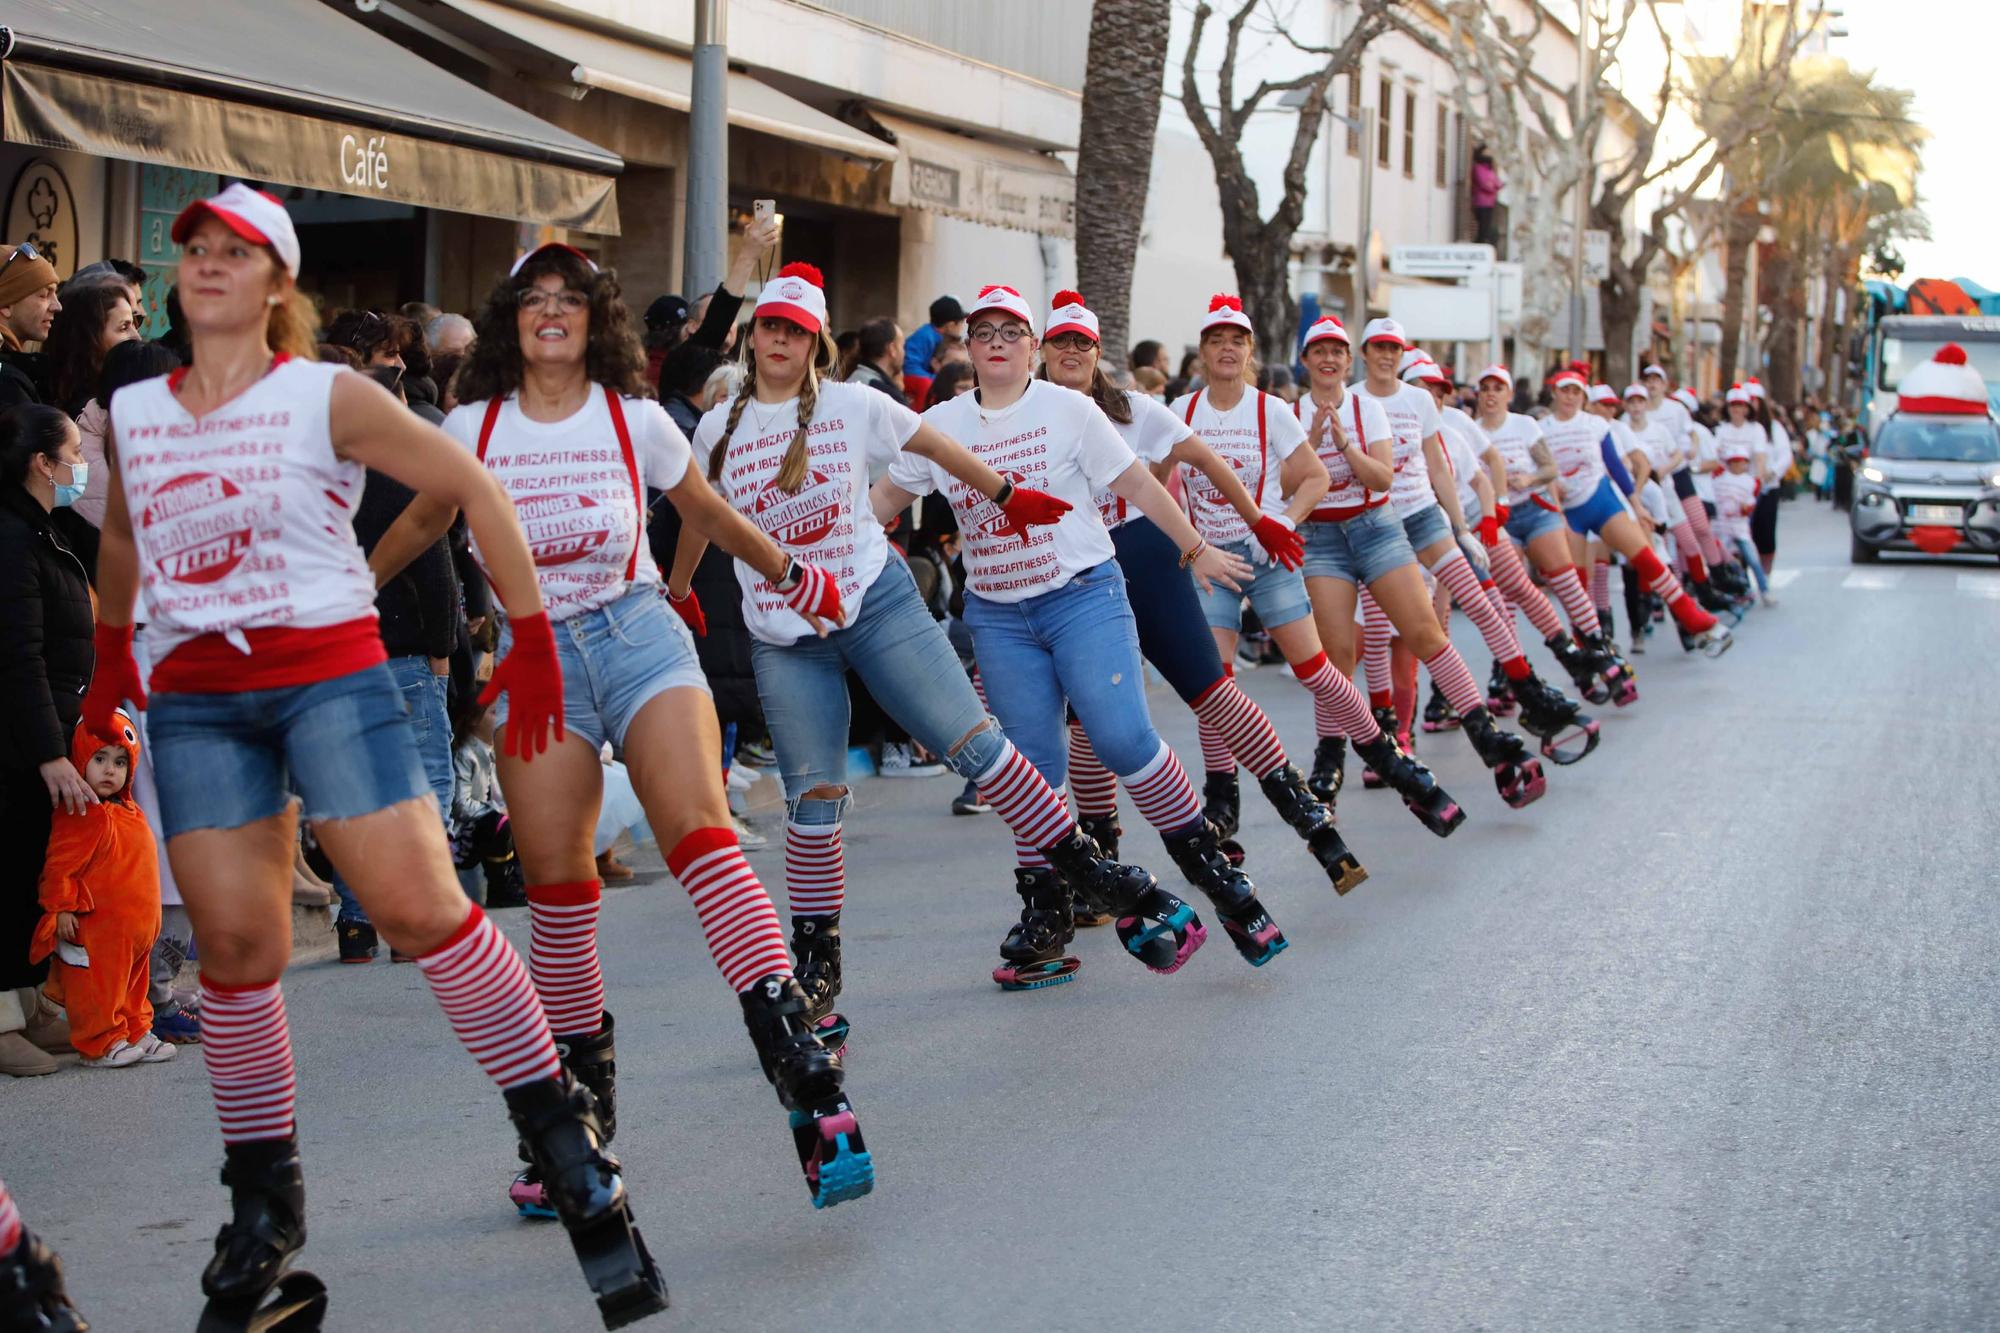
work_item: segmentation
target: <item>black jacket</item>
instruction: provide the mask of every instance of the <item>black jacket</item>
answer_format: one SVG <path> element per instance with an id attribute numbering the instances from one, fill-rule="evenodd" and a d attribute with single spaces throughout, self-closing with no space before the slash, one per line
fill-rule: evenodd
<path id="1" fill-rule="evenodd" d="M 376 599 L 380 636 L 389 656 L 448 657 L 457 645 L 460 619 L 460 584 L 449 538 L 441 538 L 416 556 L 405 569 L 381 588 Z M 414 498 L 414 491 L 384 474 L 370 468 L 352 525 L 364 550 L 371 551 Z"/>
<path id="2" fill-rule="evenodd" d="M 0 349 L 0 411 L 25 403 L 39 403 L 45 401 L 45 384 L 44 363 L 41 355 Z"/>

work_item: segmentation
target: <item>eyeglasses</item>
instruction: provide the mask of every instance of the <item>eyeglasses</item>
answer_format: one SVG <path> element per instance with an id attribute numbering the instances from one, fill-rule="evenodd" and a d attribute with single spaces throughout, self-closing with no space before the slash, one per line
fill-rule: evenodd
<path id="1" fill-rule="evenodd" d="M 29 242 L 22 242 L 15 248 L 13 252 L 4 262 L 0 262 L 0 273 L 4 273 L 7 267 L 11 265 L 15 260 L 25 256 L 31 260 L 42 258 L 37 249 Z"/>
<path id="2" fill-rule="evenodd" d="M 589 296 L 569 288 L 553 292 L 540 288 L 528 288 L 518 295 L 518 304 L 520 308 L 531 313 L 541 313 L 552 308 L 564 314 L 573 314 L 586 308 L 589 303 Z"/>
<path id="3" fill-rule="evenodd" d="M 1098 346 L 1097 342 L 1080 333 L 1066 332 L 1048 340 L 1047 346 L 1055 349 L 1074 352 L 1083 352 L 1093 350 Z"/>
<path id="4" fill-rule="evenodd" d="M 974 326 L 969 333 L 969 340 L 976 343 L 990 343 L 997 340 L 1011 345 L 1030 335 L 1030 331 L 1017 323 L 999 324 L 987 322 Z"/>

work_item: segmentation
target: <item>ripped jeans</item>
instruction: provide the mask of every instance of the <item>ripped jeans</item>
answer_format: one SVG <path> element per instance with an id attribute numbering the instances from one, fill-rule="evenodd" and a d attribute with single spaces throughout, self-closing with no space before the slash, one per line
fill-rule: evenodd
<path id="1" fill-rule="evenodd" d="M 752 657 L 758 690 L 782 778 L 791 822 L 803 826 L 840 824 L 852 799 L 844 790 L 837 799 L 805 798 L 805 793 L 824 787 L 845 788 L 850 717 L 845 671 L 852 668 L 882 709 L 959 774 L 970 779 L 989 770 L 1003 752 L 1004 740 L 998 726 L 991 725 L 942 626 L 924 606 L 907 566 L 893 552 L 863 598 L 852 623 L 821 638 L 808 635 L 785 647 L 752 640 Z"/>

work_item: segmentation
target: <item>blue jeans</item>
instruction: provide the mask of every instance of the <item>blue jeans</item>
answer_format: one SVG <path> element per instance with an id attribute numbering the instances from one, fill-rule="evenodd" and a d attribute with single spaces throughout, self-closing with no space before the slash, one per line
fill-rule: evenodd
<path id="1" fill-rule="evenodd" d="M 391 657 L 386 665 L 400 690 L 425 778 L 438 803 L 442 819 L 448 821 L 452 803 L 454 776 L 451 747 L 451 730 L 447 713 L 448 677 L 434 674 L 428 658 L 421 656 Z M 338 922 L 367 924 L 370 920 L 336 868 L 331 885 L 339 900 Z"/>
<path id="2" fill-rule="evenodd" d="M 1752 575 L 1760 593 L 1768 592 L 1770 586 L 1768 577 L 1762 566 L 1752 539 L 1739 536 L 1724 539 L 1725 543 Z"/>
<path id="3" fill-rule="evenodd" d="M 387 664 L 305 685 L 219 694 L 164 693 L 153 696 L 148 718 L 164 835 L 169 839 L 191 830 L 239 828 L 283 812 L 297 790 L 307 821 L 356 818 L 423 795 L 429 785 L 410 730 L 405 700 Z"/>
<path id="4" fill-rule="evenodd" d="M 1453 537 L 1450 522 L 1440 506 L 1433 504 L 1411 513 L 1400 520 L 1413 552 L 1419 552 L 1441 541 L 1449 541 Z"/>
<path id="5" fill-rule="evenodd" d="M 1546 508 L 1531 497 L 1511 509 L 1505 528 L 1510 537 L 1524 545 L 1545 532 L 1562 530 L 1564 523 L 1563 517 L 1558 511 Z"/>
<path id="6" fill-rule="evenodd" d="M 854 670 L 880 708 L 963 777 L 974 778 L 990 769 L 1005 747 L 1002 734 L 989 721 L 944 630 L 923 603 L 907 565 L 893 554 L 865 594 L 854 622 L 821 638 L 809 635 L 782 647 L 752 639 L 752 658 L 758 691 L 783 781 L 791 820 L 802 825 L 838 825 L 851 804 L 851 796 L 807 799 L 804 794 L 821 786 L 845 786 L 850 717 L 845 671 Z"/>
<path id="7" fill-rule="evenodd" d="M 1201 632 L 1206 620 L 1192 576 L 1179 565 L 1180 550 L 1147 518 L 1134 518 L 1111 530 L 1128 600 L 1136 622 L 1142 654 L 1189 705 L 1206 695 L 1225 675 L 1212 635 Z"/>
<path id="8" fill-rule="evenodd" d="M 964 616 L 972 631 L 989 702 L 1010 739 L 1054 788 L 1067 782 L 1066 697 L 1101 760 L 1114 774 L 1132 775 L 1157 757 L 1162 743 L 1149 717 L 1136 627 L 1118 564 L 1109 560 L 1078 575 L 1060 589 L 1015 603 L 998 603 L 968 593 Z"/>

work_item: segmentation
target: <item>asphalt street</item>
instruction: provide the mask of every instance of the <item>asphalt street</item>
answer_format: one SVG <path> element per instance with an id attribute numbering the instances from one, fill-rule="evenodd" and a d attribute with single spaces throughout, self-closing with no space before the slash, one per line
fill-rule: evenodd
<path id="1" fill-rule="evenodd" d="M 1993 813 L 1999 802 L 2000 565 L 1896 562 L 1850 571 L 1842 519 L 1808 500 L 1784 507 L 1781 606 L 1753 613 L 1722 660 L 1684 656 L 1665 634 L 1638 660 L 1641 702 L 1603 715 L 1604 745 L 1528 811 L 1508 811 L 1460 738 L 1425 737 L 1422 752 L 1471 817 L 1443 843 L 1351 772 L 1339 819 L 1373 878 L 1342 900 L 1251 787 L 1244 832 L 1253 871 L 1292 948 L 1262 971 L 1245 967 L 1220 934 L 1176 977 L 1156 977 L 1120 954 L 1110 930 L 1085 933 L 1076 982 L 1044 993 L 1004 994 L 987 977 L 1015 908 L 1005 827 L 946 812 L 957 781 L 862 781 L 848 831 L 847 1012 L 856 1023 L 848 1083 L 879 1170 L 875 1195 L 820 1215 L 810 1208 L 785 1125 L 680 889 L 665 877 L 608 895 L 601 934 L 620 1047 L 620 1156 L 674 1307 L 645 1328 L 961 1329 L 1024 1326 L 1220 1329 L 1989 1328 L 2000 1324 L 2000 957 Z M 517 1221 L 504 1196 L 516 1163 L 499 1097 L 455 1044 L 415 967 L 303 964 L 285 978 L 299 1061 L 311 1239 L 305 1260 L 333 1289 L 329 1329 L 592 1329 L 596 1314 L 558 1227 Z M 62 1251 L 80 1307 L 104 1331 L 191 1328 L 199 1302 L 196 1277 L 224 1211 L 218 1139 L 197 1051 L 166 1066 L 64 1073 L 6 1086 L 0 1167 L 31 1224 Z M 1301 761 L 1311 750 L 1309 699 L 1282 669 L 1243 675 Z M 1191 716 L 1160 688 L 1155 715 L 1184 758 L 1198 766 Z M 1168 866 L 1127 805 L 1130 858 Z M 776 838 L 751 859 L 780 893 L 783 854 Z M 1462 620 L 1454 631 L 1483 679 L 1487 658 Z M 525 912 L 496 914 L 525 948 Z"/>

